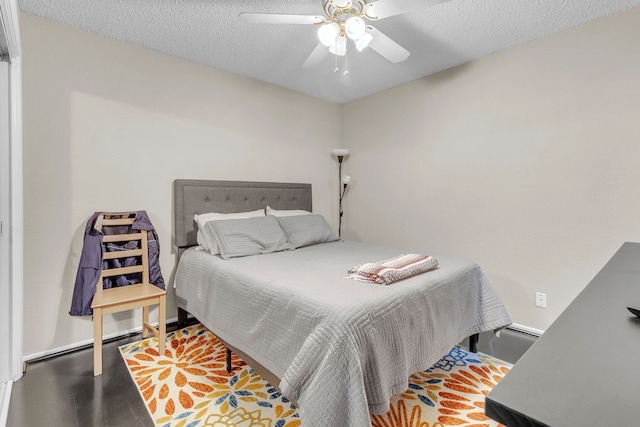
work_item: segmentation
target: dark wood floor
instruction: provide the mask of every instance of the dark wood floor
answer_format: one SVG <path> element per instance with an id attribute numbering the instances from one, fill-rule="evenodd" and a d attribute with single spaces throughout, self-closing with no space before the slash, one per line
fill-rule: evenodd
<path id="1" fill-rule="evenodd" d="M 119 353 L 118 346 L 141 339 L 139 335 L 105 344 L 103 350 L 103 375 L 93 377 L 93 352 L 91 348 L 43 361 L 29 364 L 25 375 L 18 381 L 13 384 L 8 416 L 7 426 L 66 426 L 70 427 L 99 426 L 155 426 L 151 419 Z"/>
<path id="2" fill-rule="evenodd" d="M 25 375 L 13 385 L 7 423 L 8 427 L 58 427 L 115 426 L 119 427 L 136 426 L 155 426 L 152 421 L 119 353 L 118 346 L 141 339 L 139 334 L 105 344 L 103 350 L 103 374 L 97 377 L 93 377 L 93 356 L 92 347 L 61 356 L 29 364 Z M 514 364 L 536 339 L 534 337 L 505 329 L 498 338 L 491 333 L 481 334 L 478 350 Z"/>

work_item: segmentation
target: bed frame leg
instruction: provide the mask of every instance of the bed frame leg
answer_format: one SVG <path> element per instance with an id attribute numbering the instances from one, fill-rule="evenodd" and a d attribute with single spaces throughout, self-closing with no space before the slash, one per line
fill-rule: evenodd
<path id="1" fill-rule="evenodd" d="M 226 348 L 226 359 L 227 371 L 228 373 L 232 372 L 232 363 L 231 358 L 232 358 L 231 354 L 232 354 L 231 350 L 228 348 Z"/>
<path id="2" fill-rule="evenodd" d="M 479 334 L 477 333 L 470 336 L 469 337 L 469 348 L 470 352 L 475 353 L 477 353 L 478 344 L 479 338 Z"/>
<path id="3" fill-rule="evenodd" d="M 179 307 L 178 308 L 178 326 L 181 327 L 185 325 L 186 325 L 187 321 L 188 313 L 187 311 Z"/>

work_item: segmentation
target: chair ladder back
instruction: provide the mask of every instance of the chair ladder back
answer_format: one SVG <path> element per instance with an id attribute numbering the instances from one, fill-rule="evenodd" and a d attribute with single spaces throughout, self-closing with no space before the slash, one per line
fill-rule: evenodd
<path id="1" fill-rule="evenodd" d="M 147 230 L 129 230 L 135 220 L 135 214 L 131 213 L 105 213 L 102 222 L 102 226 L 105 233 L 103 236 L 103 251 L 102 253 L 103 261 L 107 260 L 122 259 L 135 257 L 141 261 L 134 266 L 122 267 L 109 267 L 105 268 L 104 263 L 101 271 L 101 275 L 96 286 L 98 291 L 104 284 L 104 278 L 108 277 L 128 275 L 134 273 L 141 273 L 142 277 L 142 283 L 149 283 L 149 265 L 148 242 L 148 235 Z M 106 251 L 106 243 L 119 243 L 139 240 L 138 249 Z M 127 233 L 112 233 L 111 228 L 128 226 Z"/>

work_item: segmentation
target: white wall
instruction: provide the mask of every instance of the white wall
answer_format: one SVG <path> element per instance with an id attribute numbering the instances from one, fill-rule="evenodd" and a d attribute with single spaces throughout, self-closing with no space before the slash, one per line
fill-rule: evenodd
<path id="1" fill-rule="evenodd" d="M 597 21 L 344 105 L 343 139 L 352 152 L 344 170 L 355 179 L 347 199 L 343 237 L 471 258 L 483 266 L 506 304 L 514 322 L 538 329 L 546 329 L 625 241 L 640 241 L 640 84 L 640 8 Z M 548 310 L 534 308 L 534 291 L 547 292 Z"/>
<path id="2" fill-rule="evenodd" d="M 86 219 L 95 211 L 147 210 L 159 234 L 161 249 L 161 265 L 165 279 L 170 285 L 175 262 L 172 244 L 172 183 L 175 178 L 309 182 L 314 188 L 314 210 L 332 219 L 335 209 L 333 172 L 336 166 L 329 152 L 340 139 L 340 127 L 328 127 L 325 123 L 340 123 L 339 106 L 267 84 L 236 76 L 28 15 L 20 15 L 23 48 L 24 126 L 25 275 L 24 280 L 25 324 L 24 355 L 31 357 L 93 339 L 91 318 L 72 317 L 68 314 Z M 106 317 L 105 334 L 137 327 L 139 320 L 127 312 Z M 168 318 L 176 317 L 173 287 L 169 287 Z"/>

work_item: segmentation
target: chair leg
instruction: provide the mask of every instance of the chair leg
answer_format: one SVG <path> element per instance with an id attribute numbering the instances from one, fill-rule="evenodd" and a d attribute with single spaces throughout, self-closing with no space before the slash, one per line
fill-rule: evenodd
<path id="1" fill-rule="evenodd" d="M 159 353 L 160 355 L 164 355 L 165 351 L 166 337 L 166 295 L 162 295 L 159 299 L 159 303 L 158 320 L 158 331 Z"/>
<path id="2" fill-rule="evenodd" d="M 93 310 L 94 334 L 94 376 L 98 376 L 102 374 L 102 335 L 103 331 L 102 322 L 102 309 L 98 308 Z"/>
<path id="3" fill-rule="evenodd" d="M 149 323 L 149 306 L 145 304 L 142 308 L 142 338 L 144 339 L 148 337 L 149 336 L 149 332 L 146 325 L 150 324 Z"/>

